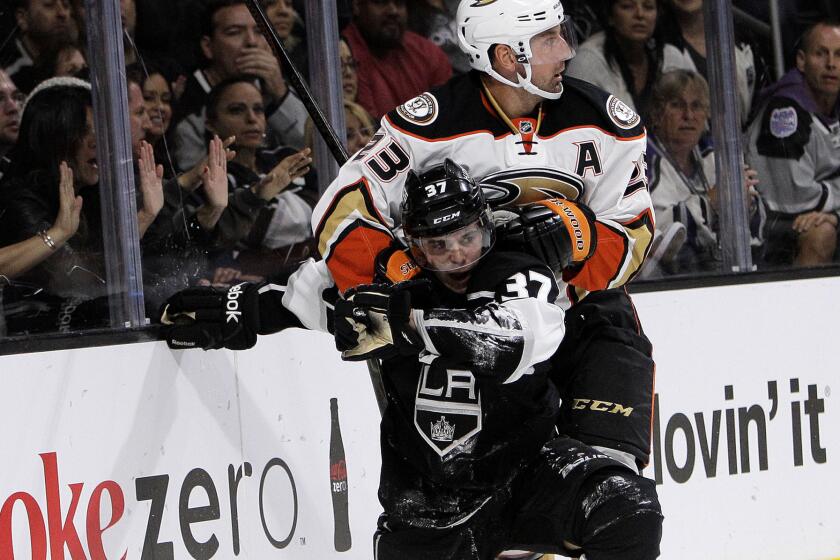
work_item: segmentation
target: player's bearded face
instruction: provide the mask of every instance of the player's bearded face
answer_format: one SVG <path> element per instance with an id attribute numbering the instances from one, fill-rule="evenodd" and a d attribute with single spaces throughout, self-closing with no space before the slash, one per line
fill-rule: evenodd
<path id="1" fill-rule="evenodd" d="M 531 82 L 538 88 L 547 92 L 554 93 L 561 91 L 562 74 L 565 70 L 566 62 L 575 55 L 574 41 L 570 39 L 568 27 L 563 25 L 559 25 L 555 27 L 537 35 L 531 39 L 531 46 L 532 56 L 530 62 L 532 75 Z"/>

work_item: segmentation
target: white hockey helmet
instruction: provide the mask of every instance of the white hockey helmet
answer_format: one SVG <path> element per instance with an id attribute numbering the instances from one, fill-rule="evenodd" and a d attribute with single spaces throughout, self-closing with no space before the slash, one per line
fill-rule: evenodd
<path id="1" fill-rule="evenodd" d="M 565 16 L 561 2 L 557 0 L 461 0 L 457 13 L 458 36 L 460 47 L 469 57 L 471 67 L 488 74 L 497 80 L 510 86 L 522 88 L 529 92 L 547 99 L 558 99 L 562 94 L 562 83 L 559 92 L 550 92 L 540 89 L 532 83 L 532 64 L 555 63 L 571 59 L 575 55 L 576 36 L 570 20 Z M 508 45 L 513 50 L 526 72 L 526 76 L 517 75 L 517 83 L 505 78 L 493 69 L 489 50 L 496 44 Z M 561 34 L 565 44 L 559 50 L 554 49 L 551 60 L 534 60 L 531 41 L 537 35 L 557 26 L 561 27 Z"/>

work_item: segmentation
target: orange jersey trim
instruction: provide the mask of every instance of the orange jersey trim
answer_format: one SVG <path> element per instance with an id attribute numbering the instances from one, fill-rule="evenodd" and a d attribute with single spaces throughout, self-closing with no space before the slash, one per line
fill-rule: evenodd
<path id="1" fill-rule="evenodd" d="M 588 291 L 594 291 L 606 289 L 618 273 L 626 255 L 628 242 L 624 234 L 616 231 L 603 223 L 595 222 L 598 241 L 593 256 L 586 261 L 581 269 L 568 283 Z"/>
<path id="2" fill-rule="evenodd" d="M 618 141 L 624 141 L 628 142 L 643 139 L 646 137 L 646 132 L 633 137 L 621 137 L 615 134 L 593 125 L 584 125 L 580 126 L 571 127 L 560 130 L 548 136 L 537 135 L 539 138 L 548 140 L 566 132 L 582 129 L 595 129 L 606 135 L 614 138 Z"/>
<path id="3" fill-rule="evenodd" d="M 342 293 L 351 287 L 371 283 L 374 277 L 375 259 L 379 252 L 391 245 L 392 239 L 387 233 L 361 225 L 353 228 L 344 236 L 334 244 L 326 263 L 338 288 Z"/>
<path id="4" fill-rule="evenodd" d="M 430 138 L 413 133 L 401 127 L 393 122 L 387 114 L 385 118 L 391 125 L 395 129 L 404 134 L 413 138 L 427 142 L 442 142 L 480 134 L 489 134 L 494 137 L 494 139 L 499 140 L 511 135 L 509 131 L 502 135 L 496 136 L 489 130 L 484 129 L 471 131 L 446 137 L 438 138 Z"/>

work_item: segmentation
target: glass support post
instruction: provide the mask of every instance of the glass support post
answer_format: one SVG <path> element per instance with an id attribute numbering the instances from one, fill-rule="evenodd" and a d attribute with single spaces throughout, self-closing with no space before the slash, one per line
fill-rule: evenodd
<path id="1" fill-rule="evenodd" d="M 720 221 L 718 235 L 723 261 L 723 272 L 745 272 L 753 270 L 750 242 L 748 207 L 748 199 L 744 186 L 742 138 L 736 75 L 733 15 L 731 0 L 705 0 L 704 5 L 705 30 L 711 99 L 711 118 L 715 152 L 716 180 Z"/>
<path id="2" fill-rule="evenodd" d="M 308 0 L 305 5 L 309 68 L 309 83 L 316 100 L 341 142 L 346 146 L 346 134 L 341 77 L 342 73 L 338 51 L 339 32 L 336 5 L 335 0 Z M 339 165 L 315 129 L 314 154 L 315 162 L 321 193 L 337 175 Z"/>
<path id="3" fill-rule="evenodd" d="M 145 325 L 144 300 L 130 131 L 122 27 L 119 0 L 85 0 L 86 20 L 93 99 L 94 116 L 102 207 L 102 232 L 105 251 L 106 272 L 109 289 L 109 303 L 111 326 L 132 328 Z"/>

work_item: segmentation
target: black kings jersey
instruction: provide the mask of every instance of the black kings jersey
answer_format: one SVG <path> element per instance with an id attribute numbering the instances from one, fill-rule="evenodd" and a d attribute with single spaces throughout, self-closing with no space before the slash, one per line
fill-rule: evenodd
<path id="1" fill-rule="evenodd" d="M 445 527 L 464 519 L 482 505 L 495 492 L 504 488 L 552 436 L 559 400 L 555 388 L 547 379 L 548 359 L 556 350 L 564 334 L 564 312 L 553 303 L 559 290 L 550 270 L 535 258 L 522 254 L 491 251 L 473 271 L 466 294 L 454 294 L 436 282 L 436 293 L 442 295 L 440 304 L 413 314 L 426 350 L 418 356 L 384 360 L 382 369 L 388 402 L 381 424 L 382 468 L 379 498 L 389 518 L 417 526 Z"/>

